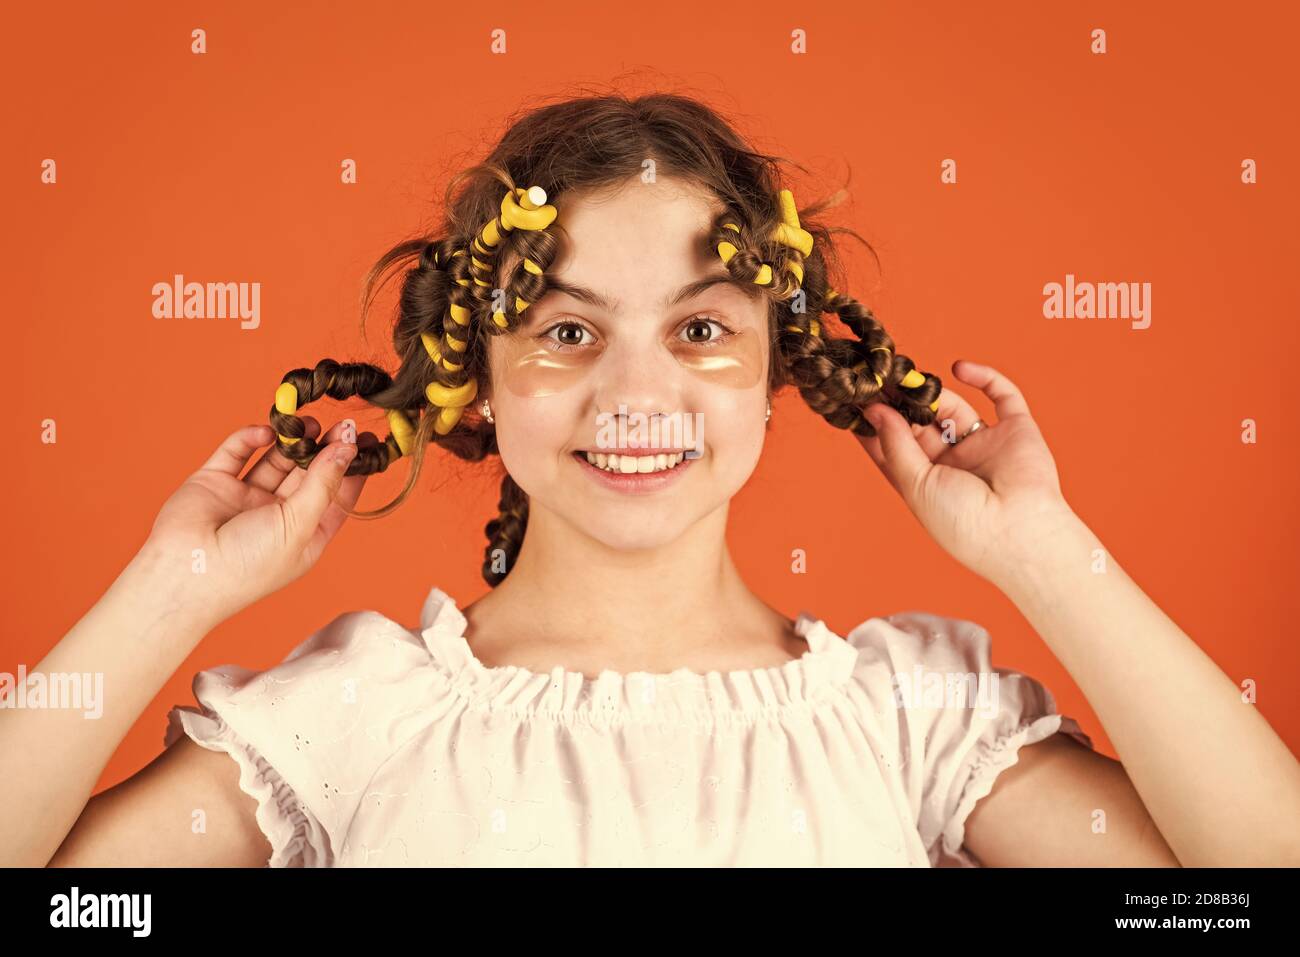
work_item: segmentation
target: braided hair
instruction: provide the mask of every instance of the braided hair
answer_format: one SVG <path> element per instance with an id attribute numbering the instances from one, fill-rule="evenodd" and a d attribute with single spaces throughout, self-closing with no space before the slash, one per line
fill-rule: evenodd
<path id="1" fill-rule="evenodd" d="M 362 324 L 380 288 L 403 268 L 393 339 L 400 366 L 392 376 L 374 365 L 327 360 L 285 374 L 269 416 L 281 452 L 305 469 L 320 449 L 296 414 L 298 406 L 325 396 L 341 401 L 356 396 L 385 411 L 391 432 L 379 445 L 359 449 L 346 474 L 374 474 L 408 455 L 412 460 L 404 487 L 394 500 L 376 511 L 351 513 L 364 519 L 386 515 L 403 502 L 414 486 L 431 443 L 470 463 L 499 454 L 494 428 L 473 406 L 479 385 L 488 381 L 488 337 L 515 332 L 526 309 L 548 291 L 546 274 L 559 254 L 555 209 L 547 202 L 567 192 L 611 186 L 641 175 L 651 159 L 657 174 L 690 178 L 722 201 L 708 239 L 732 276 L 761 290 L 769 298 L 770 392 L 793 384 L 813 411 L 834 427 L 869 436 L 876 433 L 861 411 L 874 401 L 889 404 L 913 424 L 929 425 L 935 418 L 942 380 L 917 369 L 867 307 L 832 287 L 828 277 L 837 261 L 830 228 L 805 220 L 831 204 L 823 203 L 799 214 L 790 191 L 779 189 L 779 159 L 756 152 L 712 109 L 685 95 L 659 93 L 633 98 L 618 94 L 575 98 L 533 110 L 516 119 L 484 162 L 455 176 L 446 189 L 444 222 L 436 237 L 424 236 L 399 243 L 378 260 L 364 281 Z M 528 520 L 528 496 L 503 468 L 497 515 L 487 522 L 483 578 L 493 587 L 506 577 L 520 548 Z M 830 314 L 852 335 L 837 336 L 818 318 Z"/>

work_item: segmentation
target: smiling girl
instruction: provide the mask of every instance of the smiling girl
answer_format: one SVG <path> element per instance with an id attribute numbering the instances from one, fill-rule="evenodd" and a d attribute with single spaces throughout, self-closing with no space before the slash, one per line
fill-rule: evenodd
<path id="1" fill-rule="evenodd" d="M 367 279 L 367 309 L 381 277 L 405 269 L 394 335 L 398 372 L 327 360 L 284 376 L 269 424 L 236 430 L 163 507 L 147 543 L 105 596 L 41 662 L 41 670 L 104 671 L 116 704 L 91 730 L 56 711 L 8 711 L 0 720 L 0 750 L 42 772 L 11 781 L 0 836 L 6 864 L 399 865 L 1297 865 L 1300 857 L 1300 766 L 1230 679 L 1114 564 L 1093 575 L 1098 540 L 1062 497 L 1054 462 L 1019 389 L 997 369 L 961 360 L 952 373 L 994 404 L 995 423 L 900 352 L 877 320 L 837 282 L 832 234 L 781 185 L 775 159 L 755 152 L 713 111 L 685 97 L 575 99 L 529 113 L 511 127 L 484 163 L 451 184 L 443 229 L 390 250 Z M 1032 677 L 992 666 L 989 634 L 974 623 L 917 611 L 869 618 L 842 636 L 806 612 L 791 621 L 746 587 L 725 544 L 729 505 L 761 457 L 774 393 L 790 384 L 829 425 L 850 432 L 937 543 L 1012 599 L 1078 683 L 1122 758 L 1107 759 Z M 412 490 L 431 444 L 472 462 L 498 454 L 506 472 L 482 567 L 490 592 L 464 607 L 435 585 L 413 630 L 368 610 L 340 615 L 263 674 L 228 665 L 195 676 L 197 707 L 172 709 L 164 753 L 131 779 L 87 800 L 99 773 L 129 727 L 208 630 L 309 570 L 356 504 L 366 476 L 410 457 L 406 486 L 387 514 Z M 385 411 L 392 432 L 382 440 L 345 420 L 327 431 L 298 408 L 322 397 L 363 399 Z M 424 529 L 407 560 L 438 564 L 439 529 Z M 206 810 L 206 834 L 191 832 L 191 809 Z M 193 550 L 205 551 L 206 575 L 190 574 Z M 657 430 L 610 430 L 637 417 Z"/>

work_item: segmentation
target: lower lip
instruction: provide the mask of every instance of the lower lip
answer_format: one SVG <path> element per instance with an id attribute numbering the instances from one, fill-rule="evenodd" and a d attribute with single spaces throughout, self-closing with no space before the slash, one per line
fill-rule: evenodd
<path id="1" fill-rule="evenodd" d="M 587 461 L 584 453 L 573 453 L 573 457 L 578 460 L 580 467 L 590 475 L 593 479 L 607 487 L 621 492 L 634 493 L 652 493 L 668 487 L 679 480 L 681 474 L 691 466 L 695 459 L 685 458 L 673 468 L 651 473 L 630 473 L 612 472 L 599 468 Z"/>

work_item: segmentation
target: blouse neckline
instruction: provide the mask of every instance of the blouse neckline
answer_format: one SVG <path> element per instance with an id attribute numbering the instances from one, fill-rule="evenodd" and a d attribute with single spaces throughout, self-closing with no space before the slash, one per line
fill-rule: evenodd
<path id="1" fill-rule="evenodd" d="M 468 621 L 451 596 L 434 586 L 425 602 L 420 618 L 421 635 L 434 665 L 457 691 L 485 710 L 501 710 L 523 715 L 543 713 L 559 718 L 676 720 L 752 718 L 767 713 L 808 708 L 849 682 L 858 660 L 858 649 L 803 610 L 794 623 L 795 631 L 809 646 L 801 656 L 779 665 L 740 670 L 696 672 L 684 667 L 666 673 L 602 671 L 595 679 L 558 665 L 548 672 L 537 672 L 515 665 L 488 666 L 479 661 L 465 636 Z"/>

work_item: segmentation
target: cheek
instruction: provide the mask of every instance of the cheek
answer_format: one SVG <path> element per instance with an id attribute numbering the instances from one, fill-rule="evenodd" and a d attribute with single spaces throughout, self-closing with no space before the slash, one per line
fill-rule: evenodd
<path id="1" fill-rule="evenodd" d="M 760 455 L 766 435 L 764 417 L 766 405 L 766 391 L 759 389 L 736 391 L 715 389 L 702 396 L 700 407 L 704 445 L 707 451 L 714 454 L 714 469 L 720 475 L 742 475 L 742 482 L 752 471 Z"/>
<path id="2" fill-rule="evenodd" d="M 541 490 L 546 484 L 555 481 L 561 461 L 575 441 L 574 423 L 582 414 L 579 395 L 557 395 L 538 398 L 522 398 L 507 392 L 498 392 L 491 401 L 500 456 L 505 467 L 519 485 L 531 494 Z"/>

